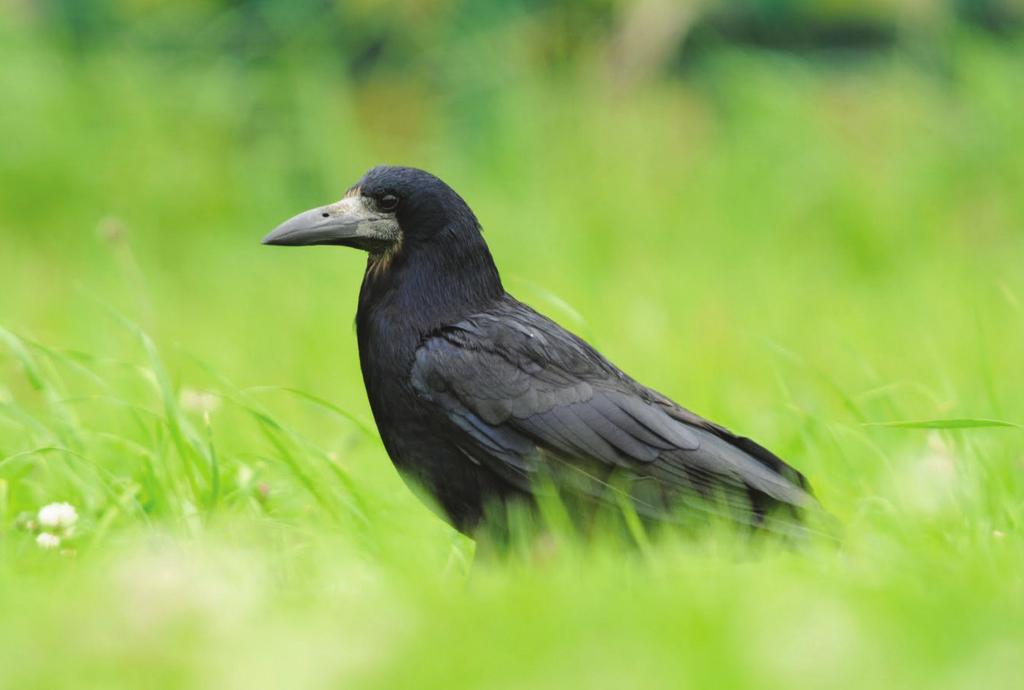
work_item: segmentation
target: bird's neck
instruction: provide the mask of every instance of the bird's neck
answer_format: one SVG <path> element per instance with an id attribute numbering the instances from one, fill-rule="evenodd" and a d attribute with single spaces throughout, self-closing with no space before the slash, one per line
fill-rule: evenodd
<path id="1" fill-rule="evenodd" d="M 432 242 L 417 246 L 403 247 L 391 256 L 370 257 L 360 292 L 357 325 L 361 339 L 382 330 L 399 339 L 401 333 L 419 338 L 442 326 L 456 322 L 469 315 L 484 309 L 504 294 L 502 283 L 488 248 L 481 237 L 474 237 L 474 241 Z"/>

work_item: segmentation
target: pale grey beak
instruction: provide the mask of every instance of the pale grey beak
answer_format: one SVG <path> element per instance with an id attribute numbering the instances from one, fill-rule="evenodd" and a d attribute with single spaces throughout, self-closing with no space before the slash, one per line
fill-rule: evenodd
<path id="1" fill-rule="evenodd" d="M 345 198 L 333 204 L 303 212 L 282 223 L 263 239 L 262 243 L 268 245 L 298 246 L 321 245 L 339 245 L 355 247 L 369 251 L 380 251 L 399 239 L 400 232 L 397 220 L 393 214 L 376 211 L 364 197 L 354 196 Z"/>

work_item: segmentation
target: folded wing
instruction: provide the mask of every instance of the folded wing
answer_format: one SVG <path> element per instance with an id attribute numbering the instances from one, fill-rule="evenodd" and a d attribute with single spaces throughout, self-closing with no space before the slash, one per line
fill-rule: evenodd
<path id="1" fill-rule="evenodd" d="M 445 417 L 461 431 L 459 446 L 471 460 L 485 465 L 526 491 L 532 491 L 542 470 L 582 491 L 606 500 L 625 483 L 640 513 L 663 518 L 666 506 L 678 499 L 712 499 L 729 504 L 731 516 L 756 522 L 770 509 L 780 505 L 799 509 L 813 504 L 803 477 L 766 449 L 696 415 L 626 376 L 586 343 L 523 304 L 508 297 L 488 312 L 477 314 L 426 339 L 417 352 L 411 381 L 419 394 L 440 407 Z"/>

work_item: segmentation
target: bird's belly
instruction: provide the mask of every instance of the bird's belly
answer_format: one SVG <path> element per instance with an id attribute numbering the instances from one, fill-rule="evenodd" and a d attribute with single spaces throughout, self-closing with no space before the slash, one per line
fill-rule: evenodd
<path id="1" fill-rule="evenodd" d="M 386 450 L 403 479 L 413 492 L 457 529 L 465 533 L 471 533 L 480 521 L 490 502 L 502 500 L 511 490 L 490 471 L 466 457 L 436 426 L 432 429 L 421 427 L 393 429 L 385 425 L 379 427 Z"/>
<path id="2" fill-rule="evenodd" d="M 367 394 L 376 425 L 389 456 L 405 482 L 419 497 L 457 529 L 470 534 L 480 521 L 488 505 L 515 491 L 490 470 L 473 461 L 461 452 L 455 441 L 461 435 L 451 422 L 423 401 L 410 385 L 411 356 L 379 357 L 386 341 L 397 348 L 400 340 L 386 338 L 370 325 L 361 330 L 360 356 Z M 418 340 L 413 340 L 398 349 L 412 348 Z"/>

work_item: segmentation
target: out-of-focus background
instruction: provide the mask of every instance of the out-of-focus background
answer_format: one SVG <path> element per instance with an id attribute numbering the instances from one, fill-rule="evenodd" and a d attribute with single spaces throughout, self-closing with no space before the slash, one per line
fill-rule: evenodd
<path id="1" fill-rule="evenodd" d="M 810 0 L 517 2 L 268 0 L 6 0 L 0 11 L 0 686 L 7 687 L 727 688 L 1017 687 L 1024 640 L 1024 199 L 1024 5 L 1018 0 Z M 263 234 L 296 211 L 334 200 L 369 167 L 379 163 L 414 165 L 439 174 L 476 210 L 509 290 L 583 335 L 638 379 L 768 445 L 808 475 L 823 502 L 844 525 L 842 546 L 760 547 L 720 526 L 699 539 L 663 536 L 637 548 L 554 535 L 501 561 L 472 564 L 473 546 L 432 515 L 401 484 L 375 434 L 360 378 L 352 321 L 364 257 L 346 249 L 279 250 L 258 245 Z"/>

